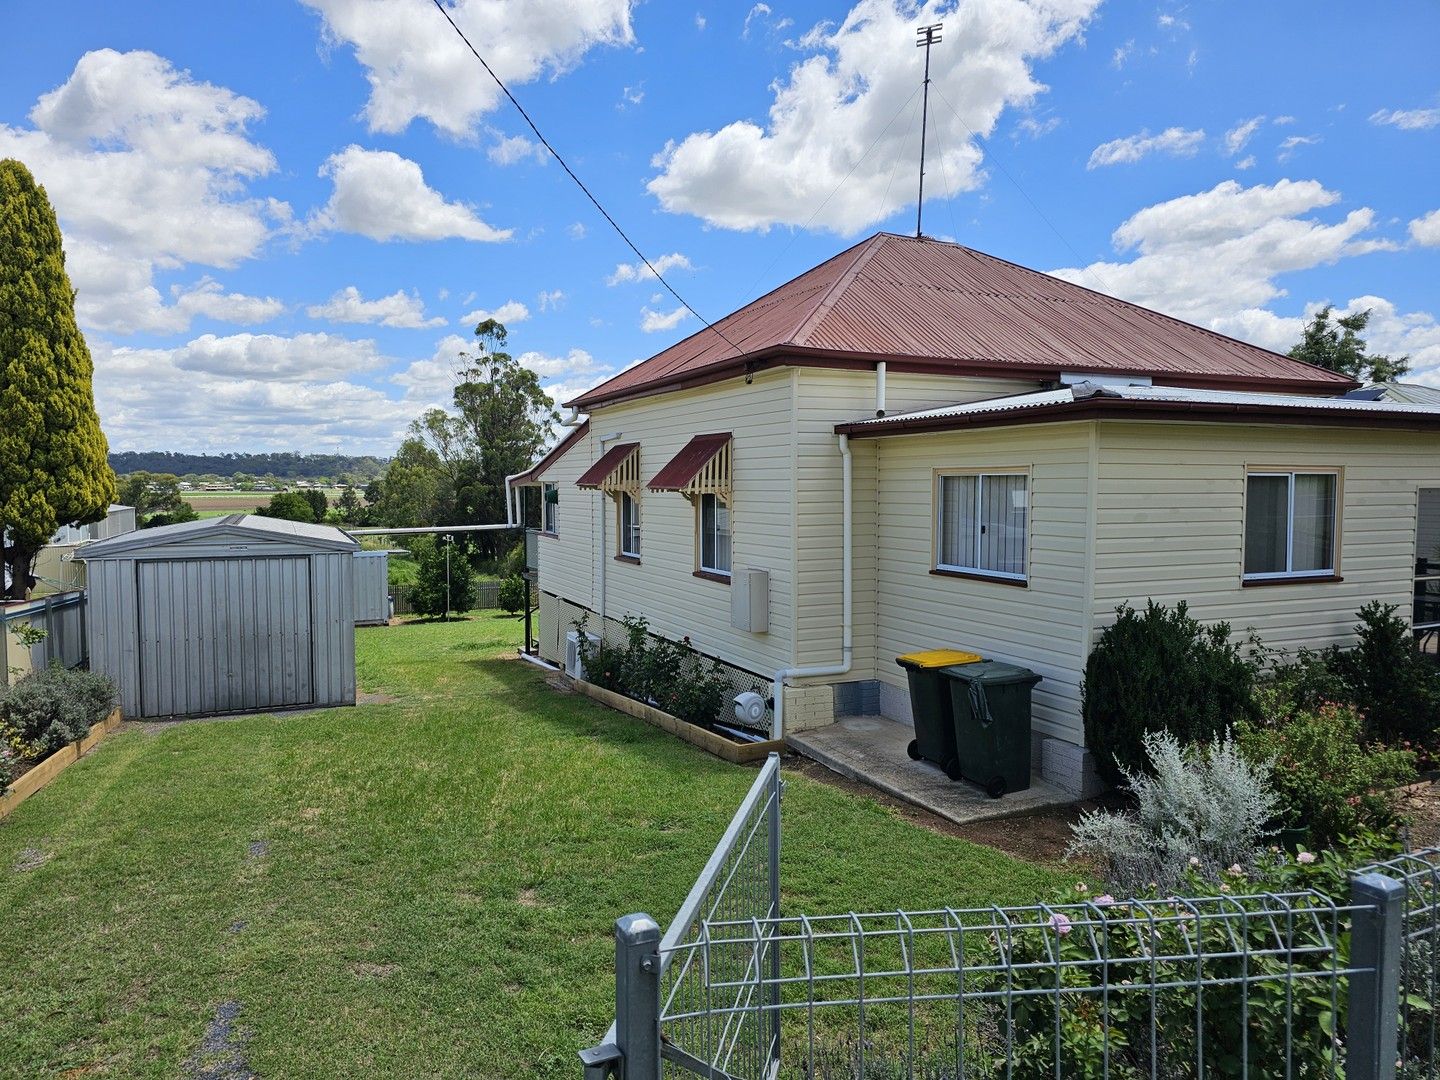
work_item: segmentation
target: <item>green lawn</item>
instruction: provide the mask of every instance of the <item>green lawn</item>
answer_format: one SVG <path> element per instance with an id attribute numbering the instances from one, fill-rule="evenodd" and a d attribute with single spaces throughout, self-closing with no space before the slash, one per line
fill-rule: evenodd
<path id="1" fill-rule="evenodd" d="M 647 725 L 547 687 L 539 670 L 510 658 L 519 627 L 512 619 L 479 615 L 468 621 L 362 630 L 358 662 L 362 689 L 393 695 L 395 702 L 311 713 L 176 725 L 156 735 L 133 729 L 113 736 L 0 826 L 0 1076 L 239 1077 L 238 1061 L 261 1077 L 576 1077 L 575 1049 L 603 1035 L 612 1002 L 610 925 L 618 914 L 645 909 L 666 922 L 693 880 L 755 773 L 714 759 Z M 1058 884 L 1058 873 L 915 827 L 871 802 L 795 776 L 784 808 L 784 901 L 789 912 L 1024 902 Z"/>

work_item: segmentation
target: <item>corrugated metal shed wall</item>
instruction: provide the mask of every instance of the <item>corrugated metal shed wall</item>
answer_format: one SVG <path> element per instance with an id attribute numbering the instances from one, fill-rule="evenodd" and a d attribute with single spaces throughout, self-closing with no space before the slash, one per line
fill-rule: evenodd
<path id="1" fill-rule="evenodd" d="M 388 553 L 384 551 L 361 551 L 354 554 L 355 622 L 359 625 L 381 625 L 388 622 L 389 610 Z"/>
<path id="2" fill-rule="evenodd" d="M 107 674 L 117 683 L 122 711 L 128 717 L 198 715 L 314 705 L 350 705 L 355 701 L 354 632 L 355 617 L 354 560 L 352 551 L 318 550 L 298 541 L 239 540 L 216 535 L 88 561 L 91 669 Z"/>

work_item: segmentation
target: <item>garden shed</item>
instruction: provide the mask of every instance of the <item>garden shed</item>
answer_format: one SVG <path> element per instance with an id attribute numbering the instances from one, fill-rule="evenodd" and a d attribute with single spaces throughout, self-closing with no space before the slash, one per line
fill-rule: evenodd
<path id="1" fill-rule="evenodd" d="M 337 528 L 241 514 L 138 531 L 87 545 L 79 553 L 88 566 L 88 619 L 91 668 L 114 679 L 125 717 L 177 717 L 355 703 L 354 627 L 355 623 L 354 556 L 360 545 Z"/>

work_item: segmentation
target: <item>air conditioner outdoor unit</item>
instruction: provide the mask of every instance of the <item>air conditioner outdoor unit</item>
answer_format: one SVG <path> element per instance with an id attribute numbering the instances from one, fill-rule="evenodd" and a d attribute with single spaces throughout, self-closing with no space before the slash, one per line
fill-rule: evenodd
<path id="1" fill-rule="evenodd" d="M 565 672 L 569 677 L 584 681 L 586 677 L 583 663 L 580 652 L 580 631 L 570 630 L 566 637 Z M 591 647 L 599 644 L 600 638 L 594 634 L 586 631 L 585 635 Z"/>

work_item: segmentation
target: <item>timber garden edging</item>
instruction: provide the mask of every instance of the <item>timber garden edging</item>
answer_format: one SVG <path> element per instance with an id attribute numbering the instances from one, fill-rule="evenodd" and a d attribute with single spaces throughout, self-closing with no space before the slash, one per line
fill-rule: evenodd
<path id="1" fill-rule="evenodd" d="M 751 743 L 735 742 L 699 726 L 687 722 L 642 702 L 582 680 L 569 678 L 569 682 L 576 690 L 609 707 L 657 726 L 710 753 L 732 763 L 743 764 L 763 760 L 772 752 L 784 752 L 784 742 L 769 740 Z"/>
<path id="2" fill-rule="evenodd" d="M 109 733 L 121 723 L 121 710 L 116 706 L 105 719 L 93 725 L 85 736 L 54 752 L 16 779 L 0 797 L 0 820 L 4 819 L 17 807 L 31 796 L 42 789 L 65 769 L 96 746 Z"/>

